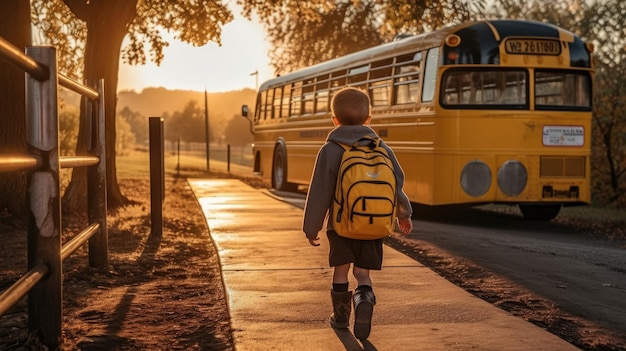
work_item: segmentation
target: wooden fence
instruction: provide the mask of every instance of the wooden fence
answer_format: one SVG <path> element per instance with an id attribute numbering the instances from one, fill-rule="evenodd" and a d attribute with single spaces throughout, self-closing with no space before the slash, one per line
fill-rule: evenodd
<path id="1" fill-rule="evenodd" d="M 95 89 L 76 82 L 57 72 L 56 48 L 48 47 L 28 47 L 25 53 L 0 37 L 0 59 L 5 59 L 25 71 L 26 81 L 26 142 L 28 146 L 28 154 L 0 154 L 0 172 L 28 171 L 27 203 L 29 207 L 27 236 L 28 240 L 28 266 L 25 274 L 0 295 L 0 316 L 5 314 L 28 293 L 28 322 L 30 331 L 38 333 L 41 342 L 50 349 L 56 349 L 61 342 L 62 328 L 62 299 L 63 279 L 62 262 L 85 243 L 89 241 L 89 266 L 99 269 L 108 268 L 108 238 L 106 218 L 107 210 L 106 196 L 105 125 L 103 81 L 95 82 Z M 81 95 L 84 101 L 82 105 L 90 127 L 88 155 L 63 157 L 59 156 L 58 84 Z M 88 226 L 63 245 L 61 241 L 62 225 L 60 168 L 87 167 L 87 178 Z"/>

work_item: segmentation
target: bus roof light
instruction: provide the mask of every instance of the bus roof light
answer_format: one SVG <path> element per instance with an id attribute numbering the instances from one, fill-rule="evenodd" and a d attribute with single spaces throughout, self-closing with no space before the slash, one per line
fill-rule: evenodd
<path id="1" fill-rule="evenodd" d="M 455 47 L 459 45 L 461 41 L 461 39 L 458 35 L 454 34 L 450 34 L 452 35 L 448 35 L 445 40 L 446 45 L 450 46 L 451 47 Z"/>

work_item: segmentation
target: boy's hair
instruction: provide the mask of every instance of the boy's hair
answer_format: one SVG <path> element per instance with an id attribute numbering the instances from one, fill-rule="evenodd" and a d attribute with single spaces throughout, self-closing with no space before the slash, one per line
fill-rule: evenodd
<path id="1" fill-rule="evenodd" d="M 370 115 L 370 99 L 367 93 L 357 88 L 351 87 L 340 89 L 332 98 L 331 105 L 332 113 L 342 125 L 363 125 Z"/>

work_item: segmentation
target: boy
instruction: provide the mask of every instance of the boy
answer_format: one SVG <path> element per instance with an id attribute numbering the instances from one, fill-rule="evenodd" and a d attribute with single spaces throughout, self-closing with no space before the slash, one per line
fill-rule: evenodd
<path id="1" fill-rule="evenodd" d="M 334 268 L 331 295 L 333 307 L 333 313 L 330 318 L 330 325 L 336 328 L 348 328 L 353 298 L 355 315 L 354 336 L 360 340 L 368 339 L 371 328 L 371 320 L 375 298 L 370 277 L 370 270 L 381 270 L 383 255 L 383 239 L 369 240 L 360 240 L 341 237 L 332 229 L 332 205 L 339 168 L 344 149 L 338 143 L 352 145 L 364 136 L 378 136 L 368 125 L 371 119 L 369 95 L 359 89 L 350 87 L 339 90 L 333 97 L 331 102 L 332 120 L 336 128 L 331 131 L 325 143 L 318 153 L 307 196 L 304 213 L 303 230 L 311 245 L 320 246 L 318 234 L 327 218 L 327 235 L 330 247 L 329 264 Z M 382 143 L 391 158 L 396 176 L 396 213 L 399 228 L 405 235 L 412 231 L 411 215 L 412 211 L 409 199 L 403 191 L 404 174 L 395 156 L 389 147 Z M 353 273 L 358 285 L 353 296 L 349 288 L 348 275 L 352 263 Z"/>

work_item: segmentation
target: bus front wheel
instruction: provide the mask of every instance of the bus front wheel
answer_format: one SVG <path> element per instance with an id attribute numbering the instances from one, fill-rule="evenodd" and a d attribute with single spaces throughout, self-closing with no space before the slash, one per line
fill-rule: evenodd
<path id="1" fill-rule="evenodd" d="M 520 204 L 519 208 L 525 219 L 532 220 L 548 221 L 554 219 L 559 213 L 561 208 L 561 204 L 537 205 L 530 205 Z"/>
<path id="2" fill-rule="evenodd" d="M 285 148 L 283 144 L 278 144 L 274 154 L 273 162 L 272 177 L 272 187 L 277 190 L 286 191 L 294 191 L 298 188 L 296 185 L 287 182 L 287 156 Z"/>

